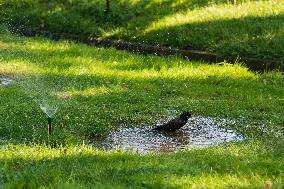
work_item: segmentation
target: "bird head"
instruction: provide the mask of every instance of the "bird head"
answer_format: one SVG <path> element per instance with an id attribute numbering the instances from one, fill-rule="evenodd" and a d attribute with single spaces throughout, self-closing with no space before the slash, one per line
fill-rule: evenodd
<path id="1" fill-rule="evenodd" d="M 188 120 L 191 116 L 192 115 L 188 112 L 183 112 L 182 114 L 181 112 L 180 118 L 184 120 Z"/>

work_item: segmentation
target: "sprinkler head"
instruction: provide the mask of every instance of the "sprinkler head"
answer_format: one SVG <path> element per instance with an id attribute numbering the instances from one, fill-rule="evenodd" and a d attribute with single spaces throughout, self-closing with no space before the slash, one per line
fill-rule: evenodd
<path id="1" fill-rule="evenodd" d="M 52 124 L 53 117 L 52 119 L 52 117 L 48 117 L 47 121 L 48 119 L 48 136 L 51 136 L 53 131 Z"/>
<path id="2" fill-rule="evenodd" d="M 47 120 L 48 120 L 48 124 L 51 124 L 53 120 L 53 118 L 52 117 L 48 117 Z"/>

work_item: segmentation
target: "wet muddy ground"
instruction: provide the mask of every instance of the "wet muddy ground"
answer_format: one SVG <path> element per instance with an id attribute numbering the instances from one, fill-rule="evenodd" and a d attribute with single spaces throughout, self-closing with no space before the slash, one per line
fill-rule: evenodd
<path id="1" fill-rule="evenodd" d="M 151 153 L 163 153 L 174 152 L 182 149 L 197 148 L 206 147 L 212 145 L 217 145 L 225 142 L 240 141 L 244 139 L 242 135 L 238 133 L 233 130 L 225 129 L 226 125 L 233 124 L 233 122 L 229 120 L 223 119 L 218 120 L 213 118 L 207 117 L 196 116 L 191 118 L 185 126 L 176 132 L 170 133 L 153 131 L 152 128 L 155 126 L 145 126 L 130 128 L 122 128 L 118 130 L 112 132 L 104 139 L 96 144 L 96 146 L 107 150 L 115 149 L 128 150 L 132 150 L 138 153 L 144 154 Z"/>

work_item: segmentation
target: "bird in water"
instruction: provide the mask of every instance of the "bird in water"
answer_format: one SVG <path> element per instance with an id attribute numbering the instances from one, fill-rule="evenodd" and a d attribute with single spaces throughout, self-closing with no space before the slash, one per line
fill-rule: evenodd
<path id="1" fill-rule="evenodd" d="M 192 115 L 188 112 L 184 112 L 180 114 L 180 116 L 167 122 L 168 123 L 165 123 L 154 128 L 153 130 L 159 131 L 174 132 L 182 127 L 186 124 L 188 120 L 191 116 Z"/>

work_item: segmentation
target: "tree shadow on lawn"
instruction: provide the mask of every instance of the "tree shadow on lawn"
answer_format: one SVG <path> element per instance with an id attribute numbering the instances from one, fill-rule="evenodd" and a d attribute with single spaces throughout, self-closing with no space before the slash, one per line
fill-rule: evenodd
<path id="1" fill-rule="evenodd" d="M 140 35 L 140 39 L 149 39 L 149 41 L 154 41 L 159 44 L 165 46 L 177 47 L 184 49 L 193 49 L 204 50 L 217 53 L 221 55 L 245 56 L 279 60 L 280 61 L 284 61 L 283 52 L 284 37 L 283 26 L 284 15 L 276 15 L 278 16 L 256 17 L 246 17 L 237 19 L 219 20 L 210 21 L 199 23 L 193 23 L 174 26 L 152 31 L 145 34 Z M 183 38 L 179 37 L 183 35 Z"/>
<path id="2" fill-rule="evenodd" d="M 28 155 L 28 159 L 14 151 L 14 155 L 1 158 L 1 168 L 5 163 L 5 168 L 0 170 L 2 186 L 8 185 L 17 186 L 21 186 L 24 188 L 36 188 L 40 186 L 49 186 L 67 183 L 85 186 L 109 186 L 109 188 L 116 188 L 119 186 L 123 188 L 178 188 L 186 186 L 198 186 L 203 187 L 207 186 L 227 188 L 262 188 L 265 181 L 271 179 L 273 183 L 273 187 L 277 188 L 282 186 L 281 174 L 283 176 L 283 160 L 283 144 L 277 143 L 272 146 L 266 146 L 262 144 L 245 143 L 237 145 L 225 145 L 220 151 L 212 148 L 182 152 L 168 155 L 155 155 L 139 156 L 127 153 L 111 152 L 113 153 L 98 153 L 94 151 L 84 151 L 79 148 L 72 151 L 61 149 L 56 149 L 55 157 L 47 157 L 43 156 L 39 158 Z M 235 150 L 241 150 L 241 152 L 235 152 Z"/>
<path id="3" fill-rule="evenodd" d="M 39 31 L 46 30 L 51 32 L 58 32 L 89 36 L 101 37 L 105 33 L 110 33 L 106 38 L 124 39 L 134 41 L 145 41 L 151 44 L 156 44 L 187 49 L 191 49 L 206 50 L 212 52 L 216 52 L 221 55 L 244 56 L 248 56 L 260 58 L 275 59 L 283 61 L 282 51 L 284 42 L 283 29 L 283 15 L 263 17 L 247 17 L 238 19 L 226 20 L 216 20 L 208 22 L 191 24 L 186 24 L 153 31 L 145 34 L 141 34 L 150 24 L 176 12 L 176 10 L 183 11 L 190 9 L 205 7 L 213 3 L 227 3 L 227 0 L 220 1 L 206 0 L 199 1 L 195 0 L 188 1 L 184 1 L 178 4 L 173 0 L 166 1 L 138 1 L 135 3 L 131 3 L 116 1 L 112 2 L 113 6 L 112 18 L 105 20 L 104 9 L 104 2 L 81 3 L 76 1 L 72 2 L 38 2 L 34 4 L 39 6 L 39 13 L 34 12 L 35 7 L 24 3 L 18 4 L 17 11 L 21 6 L 25 7 L 19 14 L 17 19 L 13 19 L 16 30 L 22 26 L 31 26 L 30 30 Z M 136 17 L 141 14 L 142 15 L 149 12 L 153 13 L 153 18 L 149 19 L 139 16 L 138 21 Z M 4 12 L 15 5 L 9 1 L 8 5 L 3 4 Z M 171 6 L 174 8 L 162 9 L 166 6 Z M 10 15 L 16 15 L 15 11 L 11 11 Z M 81 23 L 86 23 L 81 27 L 77 27 Z M 136 36 L 135 40 L 132 36 Z"/>
<path id="4" fill-rule="evenodd" d="M 142 17 L 139 21 L 143 28 L 150 24 L 155 20 L 174 13 L 178 10 L 179 11 L 190 10 L 196 8 L 200 8 L 205 7 L 211 4 L 221 4 L 231 2 L 227 0 L 222 0 L 217 2 L 213 0 L 195 0 L 185 1 L 177 3 L 175 0 L 159 1 L 142 0 L 134 2 L 120 1 L 111 1 L 111 11 L 109 15 L 105 16 L 105 1 L 91 1 L 87 2 L 77 1 L 68 1 L 62 2 L 54 1 L 14 2 L 9 0 L 8 2 L 2 2 L 1 6 L 3 10 L 0 11 L 4 13 L 2 22 L 8 22 L 12 30 L 23 33 L 40 31 L 59 32 L 77 34 L 89 34 L 101 36 L 102 35 L 101 31 L 111 29 L 109 28 L 115 29 L 122 26 L 125 27 L 135 28 L 137 20 L 136 17 Z M 148 15 L 144 15 L 145 13 L 154 15 L 150 20 Z"/>

